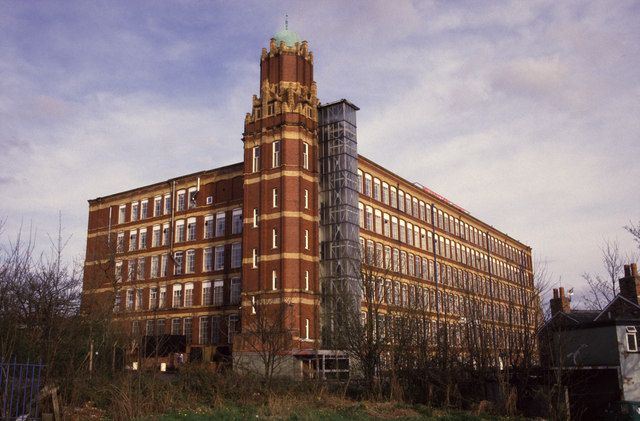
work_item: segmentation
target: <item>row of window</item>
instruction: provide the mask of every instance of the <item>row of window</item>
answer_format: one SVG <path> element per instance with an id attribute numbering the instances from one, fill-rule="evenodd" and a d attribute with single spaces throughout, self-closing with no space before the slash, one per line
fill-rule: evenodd
<path id="1" fill-rule="evenodd" d="M 150 310 L 199 306 L 210 306 L 239 305 L 241 298 L 241 278 L 233 278 L 228 281 L 226 295 L 225 291 L 225 280 L 204 281 L 197 284 L 200 288 L 198 297 L 194 296 L 194 282 L 184 284 L 178 283 L 168 286 L 131 289 L 115 293 L 114 311 L 121 311 L 121 293 L 124 293 L 125 302 L 124 307 L 125 311 L 142 310 Z"/>
<path id="2" fill-rule="evenodd" d="M 366 239 L 360 238 L 361 249 L 364 256 L 364 262 L 381 269 L 416 277 L 434 282 L 436 277 L 441 284 L 451 286 L 478 294 L 491 295 L 497 298 L 516 302 L 521 304 L 524 300 L 522 294 L 513 292 L 513 287 L 496 279 L 493 279 L 493 292 L 486 276 L 479 275 L 473 272 L 458 268 L 404 251 Z"/>
<path id="3" fill-rule="evenodd" d="M 270 144 L 271 154 L 271 168 L 276 168 L 281 166 L 283 161 L 282 158 L 282 152 L 281 141 L 274 141 Z M 262 150 L 266 148 L 268 145 L 256 146 L 252 148 L 252 172 L 259 172 L 262 168 Z M 305 169 L 309 169 L 309 144 L 303 141 L 302 146 L 302 167 Z"/>
<path id="4" fill-rule="evenodd" d="M 240 323 L 239 315 L 234 315 L 224 316 L 203 316 L 196 318 L 198 325 L 198 340 L 195 344 L 205 345 L 212 344 L 216 345 L 232 343 L 234 334 L 239 333 Z M 185 335 L 187 344 L 192 344 L 192 331 L 193 317 L 175 318 L 170 319 L 169 332 L 172 335 Z M 167 333 L 166 320 L 164 319 L 146 320 L 144 334 L 151 336 L 156 335 L 161 335 Z M 131 330 L 132 336 L 137 337 L 143 334 L 140 320 L 133 320 Z M 224 328 L 226 324 L 226 332 Z"/>
<path id="5" fill-rule="evenodd" d="M 225 245 L 220 245 L 215 247 L 207 247 L 200 249 L 192 249 L 184 251 L 178 251 L 174 253 L 171 260 L 169 254 L 164 254 L 130 259 L 126 260 L 127 264 L 127 280 L 132 282 L 138 280 L 144 280 L 147 276 L 151 279 L 155 278 L 166 277 L 171 273 L 175 275 L 192 274 L 196 273 L 197 265 L 197 258 L 201 258 L 202 272 L 207 272 L 223 270 L 225 266 Z M 242 247 L 240 242 L 230 244 L 231 253 L 230 268 L 233 269 L 240 268 L 242 263 Z M 115 266 L 115 281 L 120 283 L 123 279 L 123 273 L 124 261 L 116 261 Z M 150 268 L 147 274 L 147 260 L 150 260 Z"/>
<path id="6" fill-rule="evenodd" d="M 473 226 L 425 202 L 414 197 L 400 189 L 390 185 L 371 175 L 358 170 L 359 182 L 358 186 L 359 192 L 409 215 L 422 220 L 429 224 L 433 223 L 436 227 L 485 249 L 489 246 L 489 251 L 509 260 L 528 267 L 528 260 L 525 253 L 518 249 L 490 236 Z"/>
<path id="7" fill-rule="evenodd" d="M 446 340 L 451 346 L 468 346 L 474 343 L 480 347 L 484 347 L 493 342 L 493 332 L 495 328 L 496 348 L 507 348 L 509 341 L 522 335 L 522 330 L 499 326 L 494 327 L 483 323 L 471 327 L 455 322 L 440 322 L 439 329 L 436 320 L 408 319 L 402 316 L 377 314 L 373 323 L 374 334 L 379 333 L 381 339 L 391 339 L 397 335 L 405 341 L 407 331 L 414 332 L 412 336 L 415 340 L 420 336 L 427 341 L 428 345 L 436 345 L 438 340 Z M 362 316 L 363 323 L 367 322 L 367 313 L 363 311 Z"/>
<path id="8" fill-rule="evenodd" d="M 191 217 L 187 219 L 179 219 L 175 221 L 174 242 L 177 243 L 188 241 L 194 241 L 200 238 L 207 239 L 225 236 L 226 224 L 226 212 L 222 211 L 215 214 L 206 215 L 202 217 Z M 148 228 L 141 228 L 128 231 L 128 235 L 125 236 L 125 231 L 121 231 L 117 233 L 116 251 L 120 253 L 125 251 L 125 238 L 128 238 L 128 251 L 144 250 L 149 246 L 148 241 Z M 153 225 L 151 232 L 151 247 L 169 246 L 170 238 L 170 222 L 164 222 L 166 223 Z M 234 235 L 242 233 L 242 208 L 237 208 L 232 210 L 231 234 Z"/>
<path id="9" fill-rule="evenodd" d="M 119 205 L 118 214 L 118 223 L 133 222 L 146 219 L 150 216 L 149 207 L 150 199 L 143 199 L 139 201 L 135 201 L 130 204 L 130 209 L 129 218 L 127 221 L 127 204 L 123 204 Z M 181 189 L 176 192 L 176 205 L 175 210 L 177 212 L 195 208 L 197 205 L 198 188 L 194 186 L 187 189 Z M 154 217 L 171 214 L 172 210 L 172 206 L 173 202 L 171 193 L 164 193 L 166 194 L 154 196 L 152 203 L 152 211 L 151 216 Z M 207 204 L 213 204 L 213 197 L 207 197 Z"/>
<path id="10" fill-rule="evenodd" d="M 479 270 L 488 271 L 488 266 L 491 265 L 492 273 L 515 282 L 521 281 L 520 277 L 523 272 L 521 268 L 504 262 L 477 250 L 455 241 L 433 233 L 429 230 L 418 226 L 367 205 L 359 202 L 359 223 L 361 228 L 377 233 L 428 252 L 434 252 L 438 255 L 472 267 Z"/>

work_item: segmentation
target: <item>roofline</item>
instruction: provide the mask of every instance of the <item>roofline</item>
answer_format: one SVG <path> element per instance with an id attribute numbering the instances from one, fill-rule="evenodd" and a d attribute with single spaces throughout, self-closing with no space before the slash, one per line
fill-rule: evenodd
<path id="1" fill-rule="evenodd" d="M 505 237 L 511 240 L 515 243 L 525 248 L 530 252 L 532 251 L 531 246 L 527 245 L 496 228 L 480 220 L 467 211 L 465 209 L 454 203 L 430 189 L 417 182 L 412 182 L 366 157 L 362 155 L 358 154 L 358 159 L 361 159 L 386 172 L 406 183 L 422 193 L 439 201 L 444 200 L 450 203 L 445 203 L 447 206 L 455 208 L 457 210 L 463 212 L 459 215 L 463 215 L 487 228 L 498 232 Z M 415 184 L 420 184 L 420 188 Z"/>
<path id="2" fill-rule="evenodd" d="M 118 196 L 146 189 L 148 189 L 178 180 L 205 174 L 232 169 L 234 167 L 239 166 L 243 166 L 244 162 L 239 162 L 212 169 L 198 171 L 196 172 L 167 179 L 163 181 L 157 182 L 143 186 L 134 188 L 111 194 L 105 196 L 101 196 L 93 199 L 88 199 L 89 204 L 96 202 L 100 202 L 106 200 L 110 200 L 115 198 Z"/>
<path id="3" fill-rule="evenodd" d="M 598 321 L 598 320 L 608 309 L 618 298 L 622 299 L 632 305 L 639 309 L 640 309 L 639 305 L 633 302 L 619 293 L 602 310 L 594 320 L 594 321 Z"/>
<path id="4" fill-rule="evenodd" d="M 323 104 L 321 104 L 317 107 L 320 108 L 330 106 L 343 102 L 346 103 L 352 107 L 357 111 L 361 109 L 350 101 L 344 98 L 342 98 L 342 99 Z"/>

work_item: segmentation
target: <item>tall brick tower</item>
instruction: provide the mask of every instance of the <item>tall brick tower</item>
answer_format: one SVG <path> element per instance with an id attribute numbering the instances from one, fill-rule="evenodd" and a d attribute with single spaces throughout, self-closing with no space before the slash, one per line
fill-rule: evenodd
<path id="1" fill-rule="evenodd" d="M 260 64 L 260 96 L 253 95 L 252 113 L 247 113 L 243 137 L 244 149 L 244 197 L 243 264 L 242 334 L 234 345 L 234 354 L 238 351 L 248 353 L 255 351 L 254 346 L 247 346 L 247 338 L 256 328 L 257 313 L 266 306 L 271 307 L 270 317 L 280 321 L 282 331 L 289 335 L 292 352 L 315 348 L 319 339 L 317 310 L 319 297 L 318 272 L 319 259 L 318 162 L 317 141 L 318 103 L 316 85 L 313 79 L 313 56 L 306 41 L 301 41 L 293 31 L 282 30 L 271 39 L 269 51 L 263 47 Z M 279 307 L 284 314 L 277 316 Z"/>

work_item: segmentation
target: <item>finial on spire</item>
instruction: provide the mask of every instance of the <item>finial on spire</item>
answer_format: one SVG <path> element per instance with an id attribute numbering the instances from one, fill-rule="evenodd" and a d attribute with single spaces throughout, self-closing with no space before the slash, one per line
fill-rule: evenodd
<path id="1" fill-rule="evenodd" d="M 285 14 L 285 30 L 288 30 L 288 14 Z"/>

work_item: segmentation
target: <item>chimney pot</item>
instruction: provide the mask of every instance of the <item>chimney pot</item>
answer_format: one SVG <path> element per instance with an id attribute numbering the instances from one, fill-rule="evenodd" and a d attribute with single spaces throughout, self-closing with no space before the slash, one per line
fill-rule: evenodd
<path id="1" fill-rule="evenodd" d="M 557 299 L 558 297 L 558 289 L 554 288 L 553 291 L 553 297 Z"/>
<path id="2" fill-rule="evenodd" d="M 631 276 L 631 272 L 630 267 L 629 265 L 624 265 L 624 275 L 625 277 L 629 277 Z"/>
<path id="3" fill-rule="evenodd" d="M 559 290 L 559 298 L 564 298 L 565 296 L 564 291 L 564 287 L 560 287 Z"/>
<path id="4" fill-rule="evenodd" d="M 638 275 L 637 270 L 637 265 L 634 263 L 633 262 L 630 266 L 631 272 L 631 276 L 636 277 Z"/>

